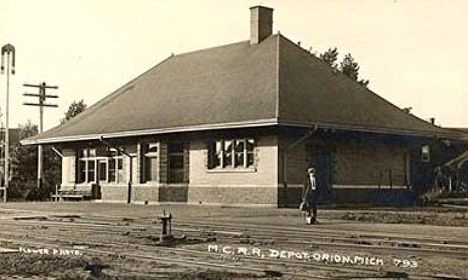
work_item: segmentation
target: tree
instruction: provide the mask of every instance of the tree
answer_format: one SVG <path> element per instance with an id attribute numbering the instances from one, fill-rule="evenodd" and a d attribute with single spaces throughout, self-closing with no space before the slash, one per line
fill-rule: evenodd
<path id="1" fill-rule="evenodd" d="M 37 156 L 38 150 L 36 145 L 24 146 L 18 143 L 14 148 L 12 152 L 11 163 L 12 161 L 12 170 L 11 187 L 9 195 L 12 198 L 34 200 L 48 198 L 51 192 L 55 191 L 55 185 L 60 184 L 61 178 L 61 160 L 57 154 L 48 146 L 44 147 L 43 152 L 43 162 L 44 166 L 43 179 L 43 185 L 42 189 L 37 189 Z M 19 125 L 21 140 L 31 137 L 38 134 L 38 126 L 29 121 L 23 125 Z"/>
<path id="2" fill-rule="evenodd" d="M 37 146 L 23 146 L 19 144 L 14 147 L 12 152 L 11 163 L 11 169 L 12 173 L 9 196 L 12 198 L 26 198 L 31 191 L 37 187 Z M 38 126 L 29 121 L 24 125 L 19 125 L 20 133 L 20 138 L 23 139 L 34 136 L 38 133 Z"/>
<path id="3" fill-rule="evenodd" d="M 336 62 L 338 59 L 339 52 L 338 52 L 336 47 L 334 48 L 330 48 L 319 56 L 319 58 L 331 67 L 347 76 L 353 80 L 366 87 L 368 86 L 369 80 L 362 79 L 358 80 L 359 74 L 360 66 L 355 60 L 349 52 L 338 65 Z"/>
<path id="4" fill-rule="evenodd" d="M 334 48 L 330 48 L 325 52 L 322 54 L 320 54 L 320 59 L 326 63 L 330 66 L 336 69 L 338 67 L 336 63 L 338 56 L 338 52 L 336 47 Z"/>
<path id="5" fill-rule="evenodd" d="M 354 59 L 350 53 L 348 53 L 344 58 L 340 64 L 339 69 L 343 74 L 347 76 L 356 81 L 362 85 L 367 87 L 369 81 L 364 79 L 358 80 L 360 66 L 359 65 Z"/>
<path id="6" fill-rule="evenodd" d="M 61 158 L 53 151 L 51 146 L 43 146 L 43 185 L 42 189 L 37 189 L 37 164 L 38 150 L 36 145 L 23 146 L 18 143 L 13 149 L 11 158 L 12 166 L 12 173 L 10 195 L 11 198 L 28 199 L 34 200 L 48 198 L 51 192 L 55 192 L 55 186 L 61 183 Z M 82 99 L 78 102 L 74 101 L 69 107 L 63 119 L 60 121 L 62 124 L 71 119 L 85 110 L 87 106 Z M 38 134 L 38 126 L 29 121 L 23 125 L 19 125 L 20 131 L 20 136 L 21 140 L 31 137 Z"/>
<path id="7" fill-rule="evenodd" d="M 66 113 L 65 111 L 65 116 L 62 120 L 61 118 L 61 124 L 62 124 L 71 119 L 82 112 L 87 108 L 87 105 L 85 104 L 83 99 L 81 99 L 81 100 L 77 102 L 75 101 L 72 102 L 67 111 Z"/>

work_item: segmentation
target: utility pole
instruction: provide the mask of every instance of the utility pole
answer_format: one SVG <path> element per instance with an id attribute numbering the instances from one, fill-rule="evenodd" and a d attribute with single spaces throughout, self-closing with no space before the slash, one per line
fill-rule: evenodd
<path id="1" fill-rule="evenodd" d="M 59 107 L 55 104 L 45 104 L 46 98 L 58 98 L 58 95 L 46 95 L 46 89 L 58 89 L 58 86 L 50 86 L 43 82 L 37 85 L 31 84 L 23 84 L 23 86 L 28 87 L 32 87 L 39 88 L 39 94 L 24 93 L 23 96 L 38 97 L 39 99 L 38 103 L 30 103 L 26 102 L 22 105 L 33 106 L 39 106 L 39 119 L 40 117 L 39 126 L 39 133 L 43 133 L 43 113 L 44 107 Z M 39 189 L 42 188 L 43 178 L 43 154 L 42 145 L 38 145 L 38 155 L 37 186 Z"/>
<path id="2" fill-rule="evenodd" d="M 9 168 L 10 155 L 9 154 L 9 93 L 9 89 L 10 71 L 13 76 L 15 73 L 15 50 L 14 46 L 10 44 L 5 44 L 1 49 L 1 54 L 2 58 L 0 71 L 4 74 L 4 58 L 6 54 L 7 60 L 7 74 L 6 97 L 6 106 L 5 121 L 6 125 L 5 132 L 5 146 L 4 169 L 4 176 L 5 184 L 3 188 L 3 196 L 4 202 L 7 202 L 7 193 L 9 186 L 10 177 Z M 11 63 L 11 68 L 9 67 Z"/>

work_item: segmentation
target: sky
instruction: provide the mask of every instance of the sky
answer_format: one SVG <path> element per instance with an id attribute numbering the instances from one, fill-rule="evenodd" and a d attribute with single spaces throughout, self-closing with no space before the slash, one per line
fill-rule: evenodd
<path id="1" fill-rule="evenodd" d="M 10 77 L 10 128 L 28 122 L 38 123 L 39 111 L 37 107 L 23 106 L 22 102 L 38 102 L 35 98 L 22 96 L 24 92 L 37 93 L 37 89 L 22 87 L 24 83 L 38 84 L 44 81 L 60 88 L 47 92 L 61 97 L 48 101 L 60 107 L 44 109 L 44 129 L 57 126 L 72 101 L 83 99 L 87 105 L 91 105 L 172 54 L 176 54 L 248 40 L 250 31 L 250 6 L 262 5 L 274 8 L 274 33 L 278 32 L 307 49 L 319 53 L 336 46 L 341 55 L 351 53 L 361 66 L 360 77 L 370 80 L 370 89 L 401 108 L 412 107 L 412 113 L 424 119 L 435 118 L 436 124 L 448 127 L 468 127 L 468 15 L 468 0 L 269 0 L 260 1 L 242 0 L 200 0 L 194 1 L 128 0 L 0 0 L 0 45 L 13 44 L 16 49 L 16 75 Z M 0 74 L 0 112 L 5 113 L 6 76 Z"/>

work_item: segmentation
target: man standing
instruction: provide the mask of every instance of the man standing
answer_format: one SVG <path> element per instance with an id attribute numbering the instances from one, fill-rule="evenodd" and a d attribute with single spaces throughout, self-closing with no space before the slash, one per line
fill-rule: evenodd
<path id="1" fill-rule="evenodd" d="M 317 206 L 318 194 L 316 181 L 315 174 L 316 171 L 314 167 L 312 167 L 307 170 L 307 175 L 304 184 L 302 195 L 302 202 L 304 206 L 304 210 L 308 213 L 306 219 L 308 224 L 317 224 Z"/>

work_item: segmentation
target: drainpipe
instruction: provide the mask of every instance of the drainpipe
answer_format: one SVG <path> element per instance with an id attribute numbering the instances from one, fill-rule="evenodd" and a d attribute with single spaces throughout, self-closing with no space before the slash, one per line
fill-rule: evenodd
<path id="1" fill-rule="evenodd" d="M 132 187 L 133 167 L 133 157 L 135 157 L 123 149 L 119 147 L 115 146 L 108 142 L 104 140 L 103 136 L 100 136 L 99 139 L 101 143 L 110 148 L 114 148 L 115 149 L 119 152 L 130 158 L 130 173 L 128 182 L 127 197 L 127 204 L 129 204 L 131 203 L 132 191 Z"/>
<path id="2" fill-rule="evenodd" d="M 57 154 L 62 160 L 64 156 L 57 148 L 54 147 L 56 146 L 51 146 L 51 150 Z M 56 183 L 55 186 L 55 196 L 54 200 L 55 202 L 59 201 L 58 190 L 59 192 L 59 187 Z"/>
<path id="3" fill-rule="evenodd" d="M 295 147 L 303 142 L 312 136 L 318 130 L 318 126 L 314 125 L 309 131 L 308 133 L 300 138 L 285 149 L 283 149 L 282 156 L 282 163 L 283 161 L 282 170 L 283 185 L 286 189 L 287 187 L 287 153 Z"/>

